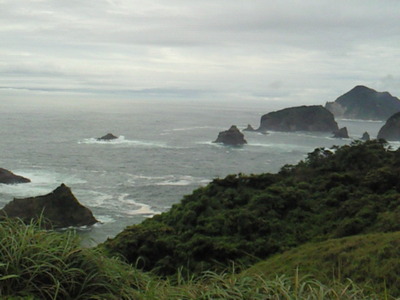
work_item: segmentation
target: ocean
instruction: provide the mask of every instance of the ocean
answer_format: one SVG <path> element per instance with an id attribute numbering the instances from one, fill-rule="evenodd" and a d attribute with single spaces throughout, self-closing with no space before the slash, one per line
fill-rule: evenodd
<path id="1" fill-rule="evenodd" d="M 79 201 L 91 210 L 100 223 L 88 228 L 79 228 L 78 231 L 89 245 L 100 243 L 122 231 L 126 226 L 139 223 L 146 218 L 165 211 L 195 189 L 205 185 L 214 178 L 238 173 L 255 174 L 266 172 L 277 172 L 284 164 L 294 164 L 305 158 L 308 153 L 318 147 L 349 144 L 354 139 L 359 139 L 366 130 L 374 139 L 384 122 L 351 120 L 337 120 L 340 127 L 347 126 L 351 139 L 333 139 L 329 133 L 289 133 L 271 132 L 267 135 L 251 132 L 244 133 L 248 144 L 237 148 L 211 143 L 217 138 L 218 132 L 229 129 L 232 124 L 243 130 L 249 123 L 256 129 L 263 114 L 283 107 L 281 103 L 272 102 L 242 103 L 204 103 L 181 101 L 166 101 L 134 102 L 114 107 L 88 107 L 84 109 L 40 108 L 32 110 L 18 108 L 0 112 L 0 135 L 2 140 L 0 160 L 0 166 L 20 175 L 30 178 L 32 182 L 27 184 L 11 185 L 0 184 L 0 206 L 2 207 L 14 198 L 37 196 L 49 193 L 62 183 L 70 187 Z M 95 139 L 110 132 L 120 137 L 116 140 L 106 142 Z"/>

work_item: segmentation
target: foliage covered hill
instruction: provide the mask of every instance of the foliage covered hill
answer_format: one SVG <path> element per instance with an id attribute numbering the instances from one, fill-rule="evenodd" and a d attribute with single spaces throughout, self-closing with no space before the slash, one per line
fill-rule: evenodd
<path id="1" fill-rule="evenodd" d="M 109 252 L 121 254 L 130 262 L 163 275 L 174 274 L 180 267 L 195 272 L 225 268 L 232 260 L 245 266 L 269 256 L 311 241 L 321 241 L 329 238 L 342 237 L 364 233 L 393 231 L 400 230 L 400 180 L 400 150 L 392 151 L 385 146 L 384 141 L 359 142 L 329 150 L 320 148 L 315 150 L 303 161 L 294 166 L 286 165 L 277 174 L 245 175 L 231 175 L 223 179 L 216 179 L 205 187 L 196 190 L 166 212 L 146 220 L 140 224 L 128 227 L 113 239 L 107 241 L 103 244 Z"/>
<path id="2" fill-rule="evenodd" d="M 400 297 L 400 285 L 398 285 L 400 264 L 400 232 L 380 233 L 354 236 L 337 239 L 332 239 L 317 243 L 308 243 L 280 254 L 275 255 L 270 258 L 251 267 L 242 274 L 246 276 L 266 276 L 266 278 L 275 278 L 277 274 L 292 274 L 293 270 L 297 270 L 301 276 L 312 274 L 322 282 L 330 285 L 334 282 L 341 282 L 349 278 L 357 284 L 382 295 L 385 291 L 389 294 L 396 297 Z"/>
<path id="3" fill-rule="evenodd" d="M 128 300 L 132 300 L 215 299 L 229 299 L 233 300 L 252 299 L 376 299 L 382 299 L 381 295 L 365 290 L 361 287 L 349 282 L 326 285 L 309 276 L 298 276 L 298 272 L 287 276 L 283 275 L 270 279 L 262 275 L 244 275 L 224 272 L 219 273 L 208 272 L 186 280 L 179 271 L 176 277 L 163 280 L 149 273 L 144 273 L 117 259 L 105 257 L 99 249 L 81 248 L 79 238 L 74 231 L 59 232 L 44 231 L 40 222 L 27 225 L 21 220 L 4 218 L 0 222 L 0 299 L 9 300 L 23 299 L 28 300 L 66 299 L 83 300 Z"/>

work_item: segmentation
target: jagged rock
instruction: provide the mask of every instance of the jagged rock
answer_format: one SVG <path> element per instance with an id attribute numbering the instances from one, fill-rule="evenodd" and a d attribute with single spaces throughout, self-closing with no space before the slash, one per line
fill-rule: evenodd
<path id="1" fill-rule="evenodd" d="M 368 132 L 364 132 L 361 138 L 361 140 L 368 141 L 370 140 L 370 136 Z"/>
<path id="2" fill-rule="evenodd" d="M 229 130 L 220 132 L 217 139 L 213 142 L 216 143 L 222 143 L 226 145 L 238 146 L 239 145 L 247 144 L 247 142 L 244 138 L 244 136 L 235 125 L 232 125 L 230 129 Z"/>
<path id="3" fill-rule="evenodd" d="M 112 134 L 113 133 L 109 133 L 99 138 L 96 139 L 100 141 L 105 141 L 117 139 L 118 137 Z"/>
<path id="4" fill-rule="evenodd" d="M 332 132 L 336 131 L 339 129 L 332 113 L 320 105 L 316 105 L 314 106 L 305 106 L 293 107 L 284 109 L 266 114 L 261 117 L 260 127 L 256 131 L 264 131 L 268 130 L 289 132 L 296 131 Z"/>
<path id="5" fill-rule="evenodd" d="M 349 138 L 348 133 L 347 127 L 344 127 L 334 132 L 334 136 L 332 137 L 337 138 Z"/>
<path id="6" fill-rule="evenodd" d="M 8 170 L 1 168 L 0 169 L 0 183 L 6 184 L 10 184 L 25 183 L 31 182 L 31 180 L 27 178 L 17 175 Z"/>
<path id="7" fill-rule="evenodd" d="M 385 120 L 395 113 L 400 111 L 400 100 L 387 92 L 379 92 L 364 86 L 359 85 L 343 95 L 339 97 L 333 102 L 327 102 L 325 107 L 334 114 L 336 118 L 358 119 L 369 120 Z"/>
<path id="8" fill-rule="evenodd" d="M 243 131 L 247 131 L 251 132 L 256 131 L 252 126 L 251 124 L 247 124 L 249 125 L 244 129 L 243 130 Z"/>
<path id="9" fill-rule="evenodd" d="M 398 112 L 390 117 L 386 122 L 384 126 L 379 130 L 377 137 L 379 139 L 384 139 L 388 141 L 399 141 L 400 139 L 400 112 Z"/>
<path id="10" fill-rule="evenodd" d="M 34 219 L 38 219 L 42 214 L 46 222 L 49 221 L 54 228 L 63 228 L 71 226 L 77 226 L 92 225 L 98 222 L 94 217 L 91 211 L 87 208 L 80 204 L 76 198 L 72 193 L 70 188 L 63 184 L 62 184 L 52 192 L 46 195 L 20 199 L 14 198 L 14 200 L 5 205 L 3 209 L 0 210 L 0 215 L 5 215 L 9 217 L 17 217 L 22 219 L 27 223 Z"/>

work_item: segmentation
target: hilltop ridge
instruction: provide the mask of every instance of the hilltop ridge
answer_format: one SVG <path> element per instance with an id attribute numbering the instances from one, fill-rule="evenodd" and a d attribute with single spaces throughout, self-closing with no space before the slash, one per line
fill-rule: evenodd
<path id="1" fill-rule="evenodd" d="M 325 103 L 325 108 L 332 112 L 336 118 L 358 119 L 369 120 L 385 120 L 395 113 L 400 111 L 400 99 L 391 95 L 389 92 L 378 92 L 375 90 L 362 85 L 359 85 L 337 98 L 335 101 Z"/>

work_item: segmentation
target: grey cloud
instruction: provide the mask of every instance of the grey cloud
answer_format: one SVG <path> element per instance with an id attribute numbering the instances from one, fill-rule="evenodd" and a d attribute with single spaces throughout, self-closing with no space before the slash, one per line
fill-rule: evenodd
<path id="1" fill-rule="evenodd" d="M 326 90 L 333 95 L 351 88 L 354 83 L 374 84 L 394 88 L 393 94 L 400 95 L 400 88 L 397 80 L 381 79 L 388 74 L 399 79 L 399 71 L 394 68 L 394 62 L 399 52 L 400 28 L 397 14 L 400 9 L 400 1 L 386 0 L 383 6 L 381 1 L 316 1 L 264 1 L 226 0 L 212 1 L 154 0 L 150 1 L 106 0 L 67 1 L 61 0 L 21 1 L 0 0 L 0 82 L 15 89 L 30 87 L 55 92 L 90 91 L 94 93 L 125 91 L 149 91 L 153 89 L 168 94 L 168 90 L 175 90 L 177 86 L 186 91 L 208 91 L 218 93 L 234 93 L 238 95 L 271 98 L 300 97 L 314 97 L 314 91 Z"/>

